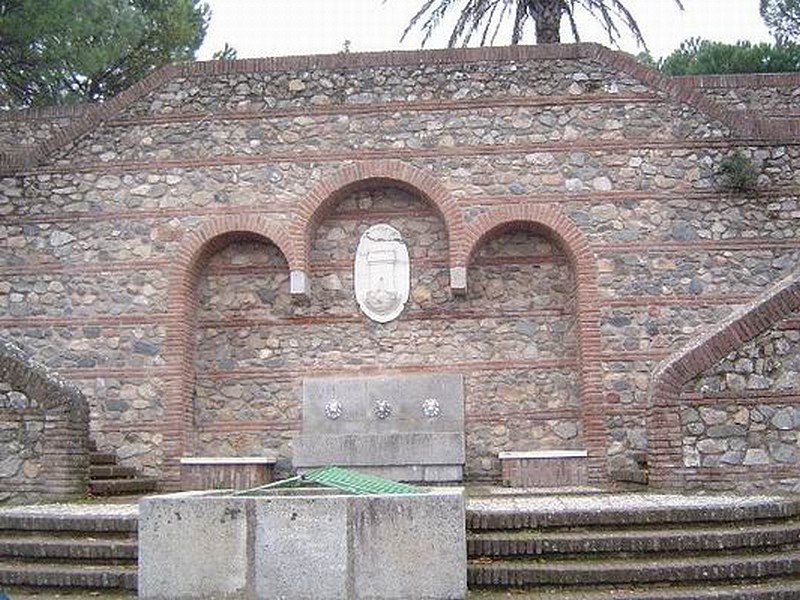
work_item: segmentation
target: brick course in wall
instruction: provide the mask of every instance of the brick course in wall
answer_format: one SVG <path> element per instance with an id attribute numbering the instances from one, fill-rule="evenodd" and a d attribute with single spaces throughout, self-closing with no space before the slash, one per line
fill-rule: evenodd
<path id="1" fill-rule="evenodd" d="M 300 426 L 300 385 L 306 375 L 452 370 L 465 374 L 468 477 L 496 480 L 500 450 L 588 449 L 591 481 L 644 480 L 649 470 L 655 485 L 714 485 L 723 478 L 770 480 L 785 464 L 754 470 L 743 464 L 708 465 L 714 476 L 682 466 L 685 437 L 670 386 L 672 353 L 695 343 L 711 325 L 733 318 L 795 268 L 800 250 L 796 173 L 800 162 L 797 122 L 739 111 L 709 89 L 748 89 L 748 82 L 669 80 L 602 46 L 580 44 L 549 47 L 494 48 L 217 62 L 167 67 L 104 105 L 62 119 L 29 147 L 0 156 L 0 330 L 81 386 L 89 401 L 97 444 L 176 487 L 181 455 L 277 452 L 280 470 L 291 470 L 291 441 Z M 352 297 L 352 257 L 360 232 L 379 221 L 395 225 L 410 247 L 412 275 L 410 304 L 396 322 L 377 326 L 360 313 Z M 719 162 L 736 149 L 745 152 L 759 171 L 758 193 L 736 195 L 719 188 Z M 758 87 L 784 110 L 789 80 Z M 0 122 L 0 131 L 37 125 L 55 114 Z"/>

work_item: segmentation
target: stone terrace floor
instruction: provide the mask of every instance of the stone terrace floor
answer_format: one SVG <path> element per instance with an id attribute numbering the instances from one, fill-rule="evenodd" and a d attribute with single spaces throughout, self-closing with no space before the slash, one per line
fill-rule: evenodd
<path id="1" fill-rule="evenodd" d="M 467 488 L 467 510 L 493 511 L 558 512 L 620 510 L 684 509 L 721 508 L 740 508 L 772 501 L 784 501 L 791 496 L 775 494 L 746 494 L 724 493 L 690 494 L 640 492 L 606 493 L 599 490 L 582 488 L 551 490 L 532 490 L 513 488 L 480 486 Z M 82 516 L 91 515 L 100 518 L 138 516 L 138 497 L 131 497 L 123 501 L 110 502 L 100 499 L 69 503 L 35 504 L 0 507 L 0 515 L 55 516 Z"/>
<path id="2" fill-rule="evenodd" d="M 782 495 L 718 493 L 698 494 L 654 493 L 649 492 L 627 493 L 604 493 L 597 490 L 578 489 L 570 490 L 529 490 L 510 488 L 481 486 L 467 489 L 467 510 L 486 512 L 532 512 L 545 514 L 605 511 L 639 511 L 720 508 L 743 508 L 773 502 L 785 501 L 792 496 Z M 94 516 L 98 519 L 120 517 L 138 516 L 138 497 L 131 497 L 122 502 L 86 501 L 71 503 L 35 504 L 0 507 L 0 515 L 51 516 Z"/>
<path id="3" fill-rule="evenodd" d="M 766 504 L 786 502 L 792 496 L 763 494 L 752 495 L 732 494 L 706 494 L 686 495 L 671 493 L 604 493 L 599 490 L 576 489 L 572 490 L 529 490 L 483 486 L 467 488 L 467 510 L 502 513 L 517 512 L 538 513 L 546 515 L 603 511 L 640 511 L 644 512 L 710 508 L 737 509 Z M 60 517 L 94 515 L 97 519 L 134 516 L 138 515 L 138 498 L 132 497 L 122 502 L 87 501 L 75 503 L 19 505 L 0 508 L 0 515 L 14 515 Z M 101 591 L 88 593 L 65 590 L 32 590 L 3 588 L 10 600 L 31 599 L 45 600 L 91 598 L 102 600 L 132 600 L 136 594 Z M 525 592 L 509 592 L 505 593 L 470 593 L 469 598 L 525 598 Z"/>

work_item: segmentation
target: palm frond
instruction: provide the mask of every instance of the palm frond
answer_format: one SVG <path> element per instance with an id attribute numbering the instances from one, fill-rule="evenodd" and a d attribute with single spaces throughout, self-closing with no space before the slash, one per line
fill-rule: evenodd
<path id="1" fill-rule="evenodd" d="M 638 45 L 647 48 L 643 34 L 634 16 L 625 4 L 625 0 L 422 0 L 422 5 L 410 20 L 401 37 L 402 42 L 415 27 L 423 32 L 423 48 L 451 10 L 457 7 L 460 11 L 449 37 L 448 46 L 453 47 L 460 43 L 466 47 L 474 37 L 479 37 L 481 46 L 494 43 L 502 24 L 513 10 L 514 18 L 511 40 L 512 45 L 522 42 L 525 25 L 529 19 L 537 23 L 537 33 L 543 24 L 552 35 L 547 35 L 547 39 L 557 41 L 558 31 L 556 19 L 566 17 L 575 40 L 580 41 L 576 13 L 583 10 L 593 17 L 604 29 L 611 45 L 618 45 L 625 30 L 632 34 Z M 683 0 L 673 0 L 679 9 L 683 10 Z"/>

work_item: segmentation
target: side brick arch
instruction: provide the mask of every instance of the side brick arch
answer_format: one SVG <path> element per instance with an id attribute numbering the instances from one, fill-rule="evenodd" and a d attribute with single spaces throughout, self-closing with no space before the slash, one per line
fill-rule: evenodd
<path id="1" fill-rule="evenodd" d="M 454 266 L 463 270 L 466 279 L 470 261 L 481 244 L 500 230 L 511 225 L 522 225 L 542 229 L 555 240 L 567 255 L 574 270 L 577 288 L 576 301 L 576 316 L 579 364 L 583 417 L 584 439 L 589 457 L 590 480 L 594 483 L 604 483 L 608 478 L 606 464 L 607 429 L 604 421 L 605 409 L 602 391 L 602 380 L 599 297 L 596 262 L 592 246 L 579 228 L 557 208 L 550 205 L 539 204 L 498 207 L 480 215 L 466 226 L 465 243 L 454 258 Z"/>
<path id="2" fill-rule="evenodd" d="M 654 486 L 675 488 L 684 484 L 688 473 L 683 461 L 682 434 L 678 404 L 683 387 L 688 382 L 716 364 L 730 353 L 776 324 L 800 308 L 800 269 L 773 286 L 758 297 L 703 333 L 660 363 L 651 377 L 650 392 L 650 402 L 647 419 L 649 454 L 650 481 Z"/>
<path id="3" fill-rule="evenodd" d="M 394 185 L 421 197 L 435 208 L 444 221 L 448 237 L 448 257 L 451 269 L 451 286 L 459 290 L 458 281 L 454 279 L 452 269 L 455 257 L 462 253 L 465 243 L 465 227 L 458 202 L 438 180 L 428 172 L 397 160 L 359 161 L 344 167 L 334 175 L 327 178 L 310 192 L 297 207 L 289 232 L 293 241 L 299 241 L 303 247 L 302 268 L 293 269 L 292 293 L 304 293 L 306 289 L 306 277 L 311 241 L 314 232 L 329 210 L 336 202 L 357 187 L 366 183 L 374 182 Z M 294 281 L 295 271 L 302 271 L 303 275 Z"/>
<path id="4" fill-rule="evenodd" d="M 274 244 L 283 254 L 291 270 L 302 264 L 301 247 L 294 242 L 282 226 L 262 216 L 221 216 L 205 223 L 186 237 L 176 255 L 169 279 L 168 310 L 170 315 L 165 353 L 169 375 L 165 393 L 164 418 L 162 424 L 164 459 L 163 480 L 167 488 L 176 489 L 180 484 L 180 458 L 185 453 L 193 419 L 192 399 L 194 380 L 194 323 L 196 312 L 195 290 L 198 278 L 208 258 L 231 240 L 256 238 Z"/>

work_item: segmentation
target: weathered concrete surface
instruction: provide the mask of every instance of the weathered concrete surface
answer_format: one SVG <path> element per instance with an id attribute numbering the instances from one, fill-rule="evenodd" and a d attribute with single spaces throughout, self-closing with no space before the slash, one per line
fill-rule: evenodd
<path id="1" fill-rule="evenodd" d="M 451 492 L 436 493 L 432 499 L 429 495 L 404 496 L 401 503 L 392 497 L 376 496 L 353 498 L 350 504 L 350 534 L 352 542 L 351 559 L 353 563 L 353 598 L 391 598 L 396 600 L 411 598 L 460 598 L 466 595 L 465 553 L 460 550 L 465 543 L 463 522 L 464 506 Z"/>
<path id="2" fill-rule="evenodd" d="M 417 495 L 370 496 L 326 495 L 275 495 L 230 497 L 222 493 L 187 493 L 153 497 L 142 501 L 140 508 L 139 597 L 145 600 L 241 598 L 262 600 L 283 598 L 304 599 L 454 599 L 466 597 L 466 551 L 464 498 L 462 488 L 444 488 Z"/>
<path id="3" fill-rule="evenodd" d="M 440 464 L 463 464 L 464 456 L 463 434 L 453 433 L 399 433 L 394 432 L 383 434 L 356 434 L 334 435 L 307 434 L 299 437 L 295 446 L 295 466 L 351 465 L 378 466 Z"/>
<path id="4" fill-rule="evenodd" d="M 245 511 L 246 503 L 244 499 L 193 492 L 179 494 L 146 498 L 140 502 L 139 533 L 139 597 L 146 600 L 157 600 L 199 598 L 247 598 L 247 521 Z"/>
<path id="5" fill-rule="evenodd" d="M 302 498 L 264 498 L 255 502 L 255 589 L 257 598 L 348 598 L 348 505 L 346 497 L 306 497 Z"/>

